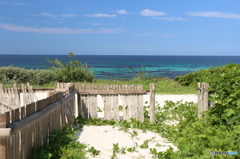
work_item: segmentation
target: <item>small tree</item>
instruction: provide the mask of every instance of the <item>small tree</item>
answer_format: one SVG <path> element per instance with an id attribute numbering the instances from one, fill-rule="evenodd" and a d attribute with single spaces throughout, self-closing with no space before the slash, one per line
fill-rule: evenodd
<path id="1" fill-rule="evenodd" d="M 47 57 L 47 61 L 54 65 L 50 68 L 53 70 L 54 70 L 56 78 L 57 81 L 62 82 L 92 82 L 94 77 L 93 72 L 90 71 L 87 65 L 88 64 L 83 64 L 75 58 L 75 55 L 71 52 L 67 54 L 71 57 L 71 59 L 69 63 L 67 63 L 63 61 L 57 60 L 59 59 L 52 60 L 48 58 Z"/>

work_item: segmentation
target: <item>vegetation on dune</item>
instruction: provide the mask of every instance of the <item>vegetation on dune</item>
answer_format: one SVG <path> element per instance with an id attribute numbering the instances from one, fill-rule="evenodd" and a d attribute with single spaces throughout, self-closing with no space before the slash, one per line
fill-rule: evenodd
<path id="1" fill-rule="evenodd" d="M 201 70 L 181 76 L 176 77 L 175 80 L 176 81 L 182 85 L 185 86 L 192 86 L 197 87 L 197 83 L 200 82 L 204 82 L 209 83 L 218 81 L 218 79 L 222 77 L 220 76 L 225 73 L 234 72 L 236 76 L 240 76 L 240 73 L 235 71 L 240 69 L 240 64 L 231 63 L 233 64 L 228 64 L 224 66 L 218 67 L 214 66 L 210 68 L 205 70 Z"/>
<path id="2" fill-rule="evenodd" d="M 90 71 L 87 65 L 88 64 L 83 64 L 77 60 L 76 61 L 75 56 L 72 52 L 68 53 L 71 58 L 70 62 L 68 63 L 67 63 L 63 61 L 59 61 L 58 59 L 52 60 L 48 58 L 47 61 L 54 65 L 49 69 L 53 70 L 55 79 L 56 80 L 60 82 L 92 82 L 94 77 L 93 73 Z"/>
<path id="3" fill-rule="evenodd" d="M 161 107 L 157 104 L 155 113 L 156 117 L 155 123 L 150 123 L 149 118 L 149 106 L 145 107 L 144 114 L 145 119 L 142 123 L 133 119 L 129 122 L 122 120 L 118 121 L 95 119 L 84 119 L 80 117 L 76 118 L 74 122 L 78 123 L 81 127 L 84 125 L 107 125 L 118 126 L 121 130 L 129 133 L 132 137 L 136 137 L 138 134 L 128 130 L 137 128 L 145 132 L 149 130 L 158 133 L 176 145 L 178 149 L 177 151 L 170 147 L 166 152 L 158 152 L 156 148 L 149 148 L 147 143 L 152 142 L 147 140 L 141 145 L 136 145 L 133 147 L 119 147 L 117 143 L 113 144 L 113 150 L 112 159 L 122 152 L 134 152 L 137 147 L 148 149 L 153 158 L 178 159 L 217 159 L 236 159 L 240 158 L 240 75 L 239 65 L 235 64 L 230 64 L 219 68 L 214 67 L 207 70 L 203 70 L 181 77 L 175 78 L 181 85 L 190 85 L 196 87 L 196 82 L 208 82 L 212 86 L 210 90 L 216 93 L 209 98 L 216 104 L 203 113 L 202 118 L 197 118 L 197 105 L 193 103 L 183 103 L 180 101 L 176 103 L 169 101 L 167 101 L 165 106 Z M 163 78 L 153 78 L 149 79 L 145 77 L 130 80 L 128 81 L 108 81 L 109 84 L 125 84 L 125 82 L 128 84 L 140 82 L 139 84 L 146 82 L 145 88 L 150 82 L 154 82 L 158 86 L 162 86 L 164 81 L 169 79 Z M 228 152 L 235 151 L 235 155 L 210 155 L 210 151 L 221 152 Z M 105 83 L 107 82 L 99 80 L 98 84 Z"/>
<path id="4" fill-rule="evenodd" d="M 52 60 L 51 59 L 47 59 L 53 66 L 48 69 L 26 69 L 18 67 L 11 66 L 5 67 L 0 67 L 0 82 L 7 85 L 15 83 L 19 84 L 28 82 L 33 85 L 37 86 L 42 85 L 46 85 L 50 83 L 52 83 L 56 81 L 61 82 L 92 82 L 94 78 L 93 74 L 88 68 L 86 64 L 83 64 L 75 59 L 73 53 L 68 53 L 71 58 L 71 59 L 69 63 L 67 63 L 63 61 L 59 61 L 58 59 Z"/>
<path id="5" fill-rule="evenodd" d="M 135 144 L 133 147 L 119 147 L 118 143 L 113 143 L 112 154 L 109 158 L 114 158 L 121 154 L 131 153 L 136 151 L 137 148 L 148 149 L 153 158 L 166 159 L 206 159 L 204 158 L 213 159 L 236 159 L 240 157 L 240 154 L 236 155 L 217 155 L 211 156 L 209 152 L 213 151 L 220 152 L 239 151 L 240 143 L 240 124 L 225 124 L 217 125 L 212 119 L 215 115 L 210 111 L 205 112 L 202 118 L 197 118 L 197 105 L 191 102 L 182 103 L 181 101 L 175 103 L 171 101 L 167 101 L 165 106 L 156 105 L 156 118 L 155 123 L 150 123 L 149 118 L 149 106 L 145 106 L 144 113 L 145 118 L 144 122 L 140 122 L 133 119 L 129 122 L 122 120 L 118 121 L 97 119 L 85 119 L 80 116 L 74 119 L 81 129 L 85 125 L 96 125 L 94 126 L 111 125 L 114 127 L 119 127 L 119 131 L 123 131 L 129 134 L 133 138 L 138 137 L 138 133 L 134 130 L 139 128 L 142 132 L 151 131 L 157 133 L 172 142 L 177 146 L 178 150 L 176 151 L 171 147 L 164 152 L 158 152 L 156 148 L 162 145 L 156 144 L 154 148 L 148 146 L 152 139 L 146 140 L 140 145 Z M 49 158 L 55 154 L 59 156 L 55 158 L 65 158 L 66 151 L 69 157 L 76 155 L 77 152 L 86 155 L 86 152 L 91 152 L 91 155 L 98 155 L 100 152 L 92 147 L 78 143 L 72 143 L 75 139 L 71 141 L 71 144 L 64 142 L 69 139 L 59 133 L 56 135 L 56 132 L 52 135 L 56 140 L 48 146 L 35 150 L 35 158 L 41 155 L 46 156 L 50 156 Z M 68 130 L 68 133 L 72 133 L 74 131 Z M 62 139 L 59 141 L 56 139 Z"/>

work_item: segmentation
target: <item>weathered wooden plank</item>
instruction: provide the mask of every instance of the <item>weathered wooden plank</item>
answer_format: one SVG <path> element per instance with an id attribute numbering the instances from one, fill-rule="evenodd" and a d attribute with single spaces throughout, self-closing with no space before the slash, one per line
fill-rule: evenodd
<path id="1" fill-rule="evenodd" d="M 19 121 L 20 119 L 20 108 L 16 109 L 15 110 L 15 121 Z"/>
<path id="2" fill-rule="evenodd" d="M 10 149 L 11 145 L 10 138 L 9 136 L 8 138 L 6 138 L 7 147 L 6 148 L 7 150 L 6 151 L 7 159 L 10 159 L 11 157 L 11 152 L 10 151 L 11 147 Z"/>
<path id="3" fill-rule="evenodd" d="M 43 132 L 43 146 L 46 146 L 47 145 L 48 131 L 48 127 L 47 123 L 46 125 L 47 121 L 48 116 L 47 115 L 44 119 L 44 123 Z"/>
<path id="4" fill-rule="evenodd" d="M 210 87 L 208 83 L 203 83 L 203 91 L 204 89 L 203 96 L 203 112 L 207 111 L 208 109 L 208 97 L 209 93 L 208 90 Z"/>
<path id="5" fill-rule="evenodd" d="M 198 115 L 199 119 L 202 115 L 201 113 L 203 112 L 203 92 L 204 92 L 202 83 L 198 82 Z"/>
<path id="6" fill-rule="evenodd" d="M 12 147 L 11 151 L 13 158 L 16 156 L 16 147 L 15 140 L 16 142 L 16 137 L 15 132 L 12 136 L 11 134 L 12 140 Z"/>
<path id="7" fill-rule="evenodd" d="M 89 101 L 90 115 L 91 120 L 92 119 L 97 118 L 97 96 L 95 95 L 90 95 L 87 97 L 89 97 Z"/>
<path id="8" fill-rule="evenodd" d="M 120 95 L 123 105 L 123 119 L 128 121 L 129 119 L 128 109 L 128 105 L 127 94 L 123 95 Z M 122 85 L 122 90 L 127 90 L 127 85 Z"/>
<path id="9" fill-rule="evenodd" d="M 30 126 L 29 124 L 28 131 L 29 135 L 28 133 L 29 136 L 28 141 L 28 148 L 29 152 L 28 150 L 28 156 L 31 156 L 31 151 L 32 153 L 31 149 L 32 151 L 33 139 L 33 124 L 31 124 Z"/>
<path id="10" fill-rule="evenodd" d="M 15 110 L 12 110 L 10 111 L 11 115 L 11 121 L 12 123 L 15 122 Z"/>
<path id="11" fill-rule="evenodd" d="M 110 116 L 110 106 L 109 108 L 110 103 L 109 98 L 110 100 L 110 95 L 102 95 L 104 104 L 104 119 L 106 120 L 110 120 L 111 119 Z M 103 90 L 109 90 L 110 88 L 110 86 L 109 85 L 105 85 L 101 88 L 103 88 Z"/>
<path id="12" fill-rule="evenodd" d="M 65 104 L 64 111 L 67 117 L 68 123 L 72 128 L 73 129 L 74 129 L 74 125 L 71 112 L 70 113 L 69 107 L 70 106 L 66 105 Z"/>
<path id="13" fill-rule="evenodd" d="M 22 107 L 21 108 L 21 119 L 25 118 L 26 116 L 26 107 L 24 106 Z"/>
<path id="14" fill-rule="evenodd" d="M 48 97 L 44 100 L 46 100 L 46 106 L 50 105 L 51 101 L 51 97 Z"/>
<path id="15" fill-rule="evenodd" d="M 18 132 L 14 134 L 15 138 L 14 142 L 15 146 L 15 152 L 16 150 L 15 155 L 15 159 L 20 159 L 20 155 L 19 146 L 19 141 L 20 143 L 19 138 L 19 132 Z"/>
<path id="16" fill-rule="evenodd" d="M 11 115 L 10 111 L 5 113 L 6 115 L 6 125 L 10 124 L 11 122 Z"/>
<path id="17" fill-rule="evenodd" d="M 26 138 L 25 134 L 25 130 L 23 130 L 25 129 L 21 130 L 21 157 L 22 159 L 25 158 L 25 136 Z"/>
<path id="18" fill-rule="evenodd" d="M 3 137 L 9 137 L 11 134 L 11 128 L 0 128 L 0 138 Z"/>
<path id="19" fill-rule="evenodd" d="M 5 137 L 0 137 L 0 158 L 3 159 L 7 159 L 7 138 Z"/>
<path id="20" fill-rule="evenodd" d="M 26 105 L 26 117 L 30 116 L 30 114 L 31 104 L 27 104 L 29 105 Z"/>
<path id="21" fill-rule="evenodd" d="M 2 114 L 0 114 L 0 130 L 2 128 L 6 128 L 7 118 L 6 113 Z"/>
<path id="22" fill-rule="evenodd" d="M 141 122 L 145 121 L 144 120 L 144 106 L 143 101 L 144 103 L 143 99 L 143 95 L 138 95 L 138 112 L 139 110 L 138 119 L 137 120 Z M 140 84 L 138 87 L 139 90 L 142 90 L 143 88 L 142 84 L 141 86 Z"/>
<path id="23" fill-rule="evenodd" d="M 150 114 L 149 112 L 150 116 L 150 122 L 153 123 L 155 122 L 155 87 L 154 83 L 150 83 Z"/>
<path id="24" fill-rule="evenodd" d="M 29 139 L 27 128 L 26 128 L 24 132 L 24 137 L 25 135 L 24 140 L 25 140 L 24 143 L 25 143 L 24 150 L 25 153 L 24 154 L 25 158 L 28 158 L 28 137 Z"/>

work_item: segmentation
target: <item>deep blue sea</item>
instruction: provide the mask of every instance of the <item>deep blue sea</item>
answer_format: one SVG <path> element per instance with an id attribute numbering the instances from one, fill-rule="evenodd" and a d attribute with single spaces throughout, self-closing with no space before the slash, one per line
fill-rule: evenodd
<path id="1" fill-rule="evenodd" d="M 138 72 L 141 66 L 145 66 L 145 70 L 149 73 L 146 74 L 150 76 L 155 76 L 168 77 L 173 79 L 177 76 L 184 75 L 188 73 L 196 71 L 202 69 L 207 69 L 213 66 L 222 66 L 231 63 L 235 63 L 240 64 L 240 56 L 152 56 L 130 55 L 76 55 L 75 58 L 83 63 L 87 63 L 93 73 L 94 71 L 95 78 L 106 79 L 128 79 L 134 76 L 134 72 L 125 67 L 129 66 Z M 68 62 L 70 58 L 68 55 L 0 55 L 0 67 L 7 66 L 14 66 L 21 67 L 29 69 L 44 69 L 52 65 L 45 58 L 64 60 L 66 62 Z"/>

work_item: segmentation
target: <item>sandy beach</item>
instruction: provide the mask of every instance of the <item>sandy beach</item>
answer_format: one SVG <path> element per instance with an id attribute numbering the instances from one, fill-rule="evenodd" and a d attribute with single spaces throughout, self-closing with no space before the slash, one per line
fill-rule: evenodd
<path id="1" fill-rule="evenodd" d="M 116 159 L 132 159 L 137 158 L 146 159 L 150 159 L 153 157 L 150 153 L 150 148 L 155 148 L 159 151 L 166 151 L 170 146 L 176 150 L 177 150 L 177 147 L 171 143 L 170 143 L 164 138 L 163 138 L 158 134 L 152 132 L 148 132 L 144 133 L 140 130 L 134 129 L 136 130 L 129 130 L 130 132 L 126 132 L 118 130 L 118 127 L 113 128 L 112 126 L 84 126 L 83 129 L 76 134 L 79 138 L 78 139 L 79 142 L 87 144 L 91 147 L 92 145 L 96 149 L 101 151 L 99 155 L 95 157 L 90 155 L 87 157 L 92 158 L 103 159 L 107 159 L 111 158 L 113 151 L 113 144 L 118 143 L 119 148 L 128 148 L 136 146 L 135 152 L 128 152 L 125 154 L 121 154 L 121 152 L 117 153 Z M 190 95 L 156 95 L 155 98 L 156 102 L 162 106 L 164 105 L 166 100 L 170 100 L 176 102 L 181 100 L 184 102 L 192 102 L 197 103 L 197 95 L 188 94 Z M 148 148 L 140 148 L 144 141 L 149 139 Z M 144 95 L 143 100 L 145 104 L 146 100 L 149 104 L 149 95 Z M 133 137 L 129 134 L 133 131 L 135 131 L 139 134 L 137 136 Z M 99 107 L 102 107 L 101 103 L 102 102 L 98 103 Z M 103 116 L 99 112 L 99 117 Z"/>

